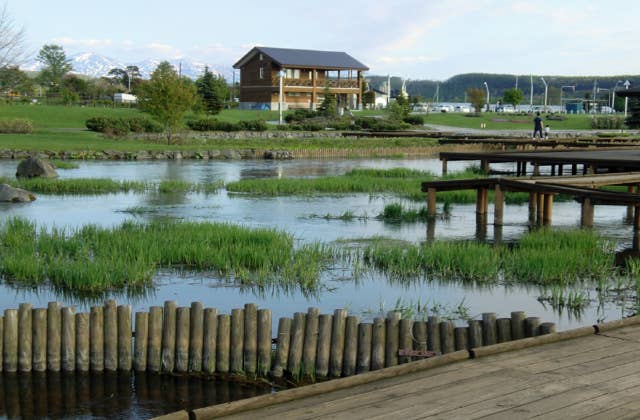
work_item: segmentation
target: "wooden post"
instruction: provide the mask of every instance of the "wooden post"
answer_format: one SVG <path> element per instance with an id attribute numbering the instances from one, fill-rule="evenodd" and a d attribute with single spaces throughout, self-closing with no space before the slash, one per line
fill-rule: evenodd
<path id="1" fill-rule="evenodd" d="M 503 225 L 504 199 L 504 195 L 502 189 L 499 184 L 496 184 L 494 191 L 494 225 L 501 226 Z"/>
<path id="2" fill-rule="evenodd" d="M 162 365 L 162 347 L 163 325 L 163 308 L 159 306 L 151 306 L 149 310 L 148 341 L 147 364 L 147 369 L 151 372 L 155 373 L 160 372 Z"/>
<path id="3" fill-rule="evenodd" d="M 572 164 L 571 174 L 573 175 L 577 175 L 577 164 L 573 163 L 575 164 Z"/>
<path id="4" fill-rule="evenodd" d="M 165 301 L 164 305 L 162 333 L 161 368 L 162 372 L 170 373 L 174 371 L 175 363 L 176 311 L 176 301 Z"/>
<path id="5" fill-rule="evenodd" d="M 629 222 L 633 220 L 633 216 L 634 206 L 632 205 L 628 205 L 627 208 L 626 217 L 626 221 Z M 635 193 L 636 187 L 633 185 L 629 185 L 627 188 L 627 192 L 631 194 Z M 584 201 L 583 204 L 584 206 Z"/>
<path id="6" fill-rule="evenodd" d="M 594 207 L 589 197 L 584 197 L 581 204 L 581 226 L 588 228 L 593 227 L 594 217 Z"/>
<path id="7" fill-rule="evenodd" d="M 400 319 L 400 327 L 399 348 L 403 350 L 413 350 L 413 320 L 409 319 Z M 411 356 L 399 356 L 399 363 L 407 363 L 411 361 Z"/>
<path id="8" fill-rule="evenodd" d="M 89 371 L 90 367 L 91 354 L 90 349 L 90 318 L 89 313 L 78 313 L 76 316 L 76 371 L 85 372 Z"/>
<path id="9" fill-rule="evenodd" d="M 149 316 L 148 312 L 136 312 L 135 317 L 135 330 L 134 353 L 133 367 L 136 372 L 145 372 L 147 365 L 147 346 L 148 338 Z"/>
<path id="10" fill-rule="evenodd" d="M 413 348 L 414 350 L 425 351 L 427 350 L 427 323 L 424 321 L 415 321 L 413 324 L 413 338 L 414 336 Z"/>
<path id="11" fill-rule="evenodd" d="M 258 327 L 257 306 L 252 303 L 247 303 L 244 307 L 244 344 L 243 359 L 244 367 L 243 371 L 250 375 L 255 375 L 257 368 Z"/>
<path id="12" fill-rule="evenodd" d="M 206 308 L 204 311 L 203 341 L 202 360 L 202 371 L 207 374 L 213 374 L 216 370 L 217 333 L 217 308 Z"/>
<path id="13" fill-rule="evenodd" d="M 490 165 L 488 160 L 484 159 L 482 159 L 481 162 L 481 169 L 484 174 L 489 174 L 490 170 Z"/>
<path id="14" fill-rule="evenodd" d="M 511 341 L 511 318 L 498 318 L 496 322 L 497 328 L 497 343 L 501 343 Z"/>
<path id="15" fill-rule="evenodd" d="M 91 307 L 90 312 L 90 367 L 92 371 L 104 371 L 104 346 L 103 307 Z M 51 310 L 49 310 L 48 318 L 51 314 Z M 50 363 L 48 359 L 47 363 L 48 367 Z M 48 358 L 50 353 L 48 352 Z"/>
<path id="16" fill-rule="evenodd" d="M 126 372 L 130 372 L 132 367 L 132 309 L 131 305 L 126 304 L 118 306 L 117 311 L 117 316 L 118 336 L 117 340 L 118 346 L 117 348 L 118 352 L 118 369 Z"/>
<path id="17" fill-rule="evenodd" d="M 316 365 L 316 357 L 318 346 L 319 322 L 319 309 L 311 307 L 307 311 L 303 348 L 302 363 L 303 375 L 313 377 Z"/>
<path id="18" fill-rule="evenodd" d="M 525 333 L 526 337 L 534 337 L 538 335 L 538 329 L 540 322 L 540 318 L 538 317 L 527 317 L 525 320 Z"/>
<path id="19" fill-rule="evenodd" d="M 537 213 L 536 222 L 538 225 L 542 225 L 544 220 L 544 212 L 545 210 L 544 205 L 546 200 L 545 199 L 546 194 L 542 193 L 538 193 L 537 198 L 538 198 L 537 209 Z"/>
<path id="20" fill-rule="evenodd" d="M 33 354 L 32 369 L 37 372 L 42 372 L 46 370 L 46 352 L 47 344 L 46 346 L 47 332 L 47 310 L 43 308 L 38 308 L 32 310 L 33 340 Z"/>
<path id="21" fill-rule="evenodd" d="M 549 193 L 544 196 L 544 210 L 543 223 L 546 227 L 547 226 L 551 225 L 552 221 L 553 198 L 553 194 Z"/>
<path id="22" fill-rule="evenodd" d="M 548 334 L 553 333 L 556 331 L 555 323 L 551 322 L 546 322 L 539 325 L 539 335 L 544 335 Z"/>
<path id="23" fill-rule="evenodd" d="M 204 308 L 202 302 L 192 302 L 190 312 L 189 353 L 189 372 L 202 372 L 204 327 Z"/>
<path id="24" fill-rule="evenodd" d="M 528 220 L 531 225 L 535 224 L 536 217 L 537 211 L 537 204 L 538 202 L 537 193 L 533 192 L 529 192 L 529 215 Z"/>
<path id="25" fill-rule="evenodd" d="M 442 352 L 441 351 L 441 346 L 439 325 L 440 319 L 436 316 L 429 316 L 427 322 L 427 346 L 428 350 L 438 353 Z"/>
<path id="26" fill-rule="evenodd" d="M 385 348 L 386 336 L 385 319 L 382 317 L 376 317 L 373 322 L 372 331 L 371 358 L 371 364 L 370 368 L 372 371 L 381 369 L 385 367 Z"/>
<path id="27" fill-rule="evenodd" d="M 231 317 L 227 314 L 219 314 L 217 321 L 217 332 L 216 355 L 216 372 L 221 373 L 229 373 L 230 356 L 229 351 L 230 353 Z"/>
<path id="28" fill-rule="evenodd" d="M 512 311 L 511 314 L 511 336 L 512 340 L 517 340 L 525 338 L 525 320 L 526 316 L 523 311 Z"/>
<path id="29" fill-rule="evenodd" d="M 336 309 L 334 312 L 333 321 L 331 347 L 330 354 L 329 375 L 335 377 L 340 377 L 342 373 L 344 355 L 345 335 L 347 311 L 344 309 Z"/>
<path id="30" fill-rule="evenodd" d="M 257 360 L 257 373 L 263 377 L 266 377 L 271 369 L 272 347 L 272 321 L 271 310 L 267 309 L 260 309 L 257 314 L 258 318 L 258 322 L 257 351 L 258 355 Z"/>
<path id="31" fill-rule="evenodd" d="M 20 303 L 18 311 L 18 368 L 20 372 L 31 372 L 32 368 L 32 336 L 33 332 L 32 319 L 32 305 L 29 303 Z"/>
<path id="32" fill-rule="evenodd" d="M 370 371 L 371 361 L 372 328 L 374 326 L 370 323 L 360 323 L 358 327 L 358 352 L 356 373 L 362 373 Z"/>
<path id="33" fill-rule="evenodd" d="M 442 166 L 442 176 L 448 175 L 447 174 L 447 159 L 445 158 L 441 158 Z"/>
<path id="34" fill-rule="evenodd" d="M 454 324 L 450 321 L 443 321 L 439 323 L 440 334 L 441 340 L 441 350 L 443 354 L 450 353 L 455 351 L 454 332 Z"/>
<path id="35" fill-rule="evenodd" d="M 60 371 L 61 365 L 61 304 L 58 302 L 48 302 L 47 325 L 47 370 L 56 372 Z"/>
<path id="36" fill-rule="evenodd" d="M 436 198 L 437 192 L 435 188 L 429 187 L 427 190 L 427 213 L 429 218 L 435 218 L 436 214 Z"/>
<path id="37" fill-rule="evenodd" d="M 288 362 L 288 356 L 290 344 L 291 330 L 292 320 L 289 318 L 279 318 L 276 355 L 272 372 L 272 376 L 279 378 L 283 376 L 284 369 L 287 368 Z"/>
<path id="38" fill-rule="evenodd" d="M 640 206 L 636 206 L 634 209 L 634 221 L 633 226 L 635 230 L 636 230 L 640 229 Z"/>
<path id="39" fill-rule="evenodd" d="M 469 349 L 468 340 L 468 327 L 457 327 L 454 329 L 455 345 L 455 351 L 464 350 Z"/>
<path id="40" fill-rule="evenodd" d="M 333 316 L 330 314 L 322 314 L 319 317 L 318 328 L 317 353 L 315 367 L 316 375 L 319 377 L 328 377 L 330 354 L 333 320 Z"/>
<path id="41" fill-rule="evenodd" d="M 5 309 L 4 314 L 3 356 L 3 370 L 6 372 L 16 372 L 18 368 L 18 336 L 19 338 L 18 329 L 18 311 L 15 309 Z"/>
<path id="42" fill-rule="evenodd" d="M 533 174 L 533 176 L 540 176 L 539 164 L 536 162 L 532 165 L 534 165 Z"/>
<path id="43" fill-rule="evenodd" d="M 481 320 L 469 320 L 468 323 L 469 344 L 469 348 L 471 349 L 483 346 L 483 325 Z"/>
<path id="44" fill-rule="evenodd" d="M 175 354 L 174 371 L 178 373 L 184 373 L 188 372 L 189 364 L 190 318 L 190 307 L 178 307 L 176 311 L 176 331 Z"/>
<path id="45" fill-rule="evenodd" d="M 527 161 L 523 161 L 522 164 L 522 175 L 525 176 L 526 176 L 527 170 Z"/>
<path id="46" fill-rule="evenodd" d="M 496 344 L 497 329 L 496 324 L 496 313 L 482 313 L 483 335 L 483 342 L 485 346 L 488 345 Z"/>
<path id="47" fill-rule="evenodd" d="M 105 370 L 114 371 L 118 369 L 118 338 L 117 315 L 117 304 L 115 300 L 110 299 L 105 302 L 104 309 L 104 366 Z"/>
<path id="48" fill-rule="evenodd" d="M 288 371 L 295 376 L 299 375 L 301 367 L 302 355 L 304 338 L 305 320 L 305 313 L 301 312 L 295 312 L 293 321 L 290 344 L 288 359 Z"/>
<path id="49" fill-rule="evenodd" d="M 244 339 L 244 309 L 236 308 L 232 309 L 231 318 L 230 354 L 230 369 L 231 373 L 243 373 Z"/>
<path id="50" fill-rule="evenodd" d="M 387 314 L 386 325 L 386 334 L 385 357 L 385 367 L 397 366 L 399 360 L 398 356 L 399 344 L 399 327 L 401 316 L 400 311 L 391 311 Z"/>
<path id="51" fill-rule="evenodd" d="M 358 332 L 358 317 L 354 316 L 347 316 L 346 320 L 345 335 L 345 344 L 343 362 L 343 370 L 342 372 L 343 376 L 350 376 L 356 374 L 357 364 L 357 354 Z"/>
<path id="52" fill-rule="evenodd" d="M 62 309 L 62 332 L 61 355 L 61 362 L 62 370 L 67 372 L 74 371 L 76 366 L 76 324 L 75 307 L 71 306 Z M 129 336 L 131 333 L 129 330 Z"/>

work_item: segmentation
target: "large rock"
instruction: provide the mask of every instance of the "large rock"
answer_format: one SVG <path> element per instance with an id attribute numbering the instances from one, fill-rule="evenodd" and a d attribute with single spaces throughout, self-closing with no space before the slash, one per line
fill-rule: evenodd
<path id="1" fill-rule="evenodd" d="M 34 194 L 28 191 L 21 189 L 13 187 L 7 184 L 0 184 L 0 202 L 30 202 L 35 200 L 36 198 Z"/>
<path id="2" fill-rule="evenodd" d="M 16 177 L 32 178 L 36 177 L 47 178 L 54 178 L 58 177 L 55 167 L 51 162 L 38 158 L 31 157 L 24 160 L 17 167 Z"/>

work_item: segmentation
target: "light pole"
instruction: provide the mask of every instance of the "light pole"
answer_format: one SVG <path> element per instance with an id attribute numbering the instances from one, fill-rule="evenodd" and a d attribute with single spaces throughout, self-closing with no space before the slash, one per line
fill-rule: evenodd
<path id="1" fill-rule="evenodd" d="M 568 86 L 561 86 L 561 93 L 560 98 L 561 106 L 562 110 L 566 112 L 566 110 L 564 106 L 563 105 L 563 88 L 564 90 L 566 88 L 574 90 L 572 91 L 575 92 L 575 85 L 570 85 L 572 86 L 566 85 Z"/>
<path id="2" fill-rule="evenodd" d="M 625 96 L 625 103 L 624 112 L 624 116 L 625 120 L 627 118 L 628 102 L 628 96 Z M 625 88 L 625 90 L 628 90 L 631 83 L 627 80 L 626 79 L 623 85 Z"/>
<path id="3" fill-rule="evenodd" d="M 490 107 L 490 95 L 488 85 L 486 81 L 483 83 L 486 89 L 487 99 L 487 112 L 489 111 Z"/>
<path id="4" fill-rule="evenodd" d="M 279 78 L 279 125 L 282 125 L 283 121 L 282 115 L 283 107 L 283 81 L 284 71 L 280 70 L 278 74 Z"/>
<path id="5" fill-rule="evenodd" d="M 545 77 L 541 77 L 541 81 L 542 81 L 545 87 L 544 102 L 544 111 L 546 114 L 547 110 L 547 100 L 548 90 L 548 86 L 544 78 Z"/>
<path id="6" fill-rule="evenodd" d="M 612 109 L 615 114 L 615 99 L 616 91 L 619 85 L 619 84 L 623 84 L 621 80 L 618 80 L 615 85 L 613 89 L 612 95 L 611 106 Z"/>

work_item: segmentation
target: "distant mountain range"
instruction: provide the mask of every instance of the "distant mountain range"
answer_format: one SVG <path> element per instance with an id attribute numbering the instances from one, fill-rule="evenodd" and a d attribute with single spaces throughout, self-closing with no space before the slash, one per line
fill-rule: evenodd
<path id="1" fill-rule="evenodd" d="M 93 53 L 78 53 L 68 57 L 71 61 L 73 68 L 72 73 L 80 74 L 93 77 L 98 77 L 107 76 L 109 71 L 114 68 L 118 68 L 123 69 L 130 65 L 134 65 L 138 67 L 143 78 L 149 78 L 150 75 L 160 62 L 165 61 L 160 59 L 148 59 L 137 62 L 126 62 L 101 55 Z M 195 79 L 202 75 L 206 66 L 208 66 L 210 71 L 218 75 L 222 75 L 229 83 L 233 80 L 232 67 L 230 66 L 219 65 L 188 59 L 174 59 L 169 61 L 176 69 L 176 71 L 181 71 L 182 75 Z M 39 71 L 43 64 L 33 60 L 20 67 L 26 71 Z"/>

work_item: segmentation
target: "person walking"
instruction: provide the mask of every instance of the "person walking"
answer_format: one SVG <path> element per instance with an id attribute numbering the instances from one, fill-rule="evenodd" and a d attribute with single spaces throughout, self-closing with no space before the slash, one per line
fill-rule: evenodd
<path id="1" fill-rule="evenodd" d="M 545 139 L 544 138 L 542 122 L 542 119 L 540 115 L 540 112 L 536 112 L 536 116 L 534 119 L 534 129 L 532 139 L 535 139 L 537 133 L 539 133 L 540 139 L 541 140 Z"/>

